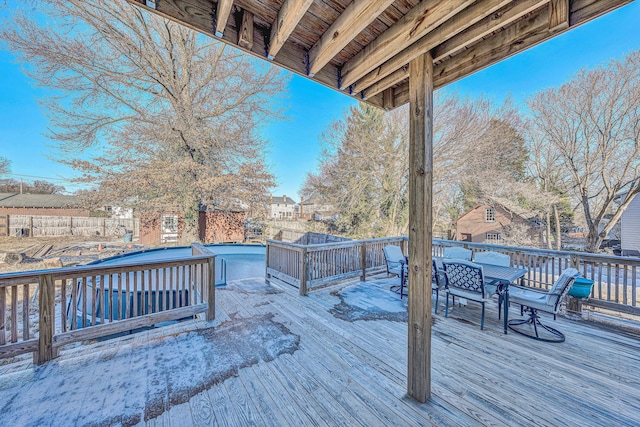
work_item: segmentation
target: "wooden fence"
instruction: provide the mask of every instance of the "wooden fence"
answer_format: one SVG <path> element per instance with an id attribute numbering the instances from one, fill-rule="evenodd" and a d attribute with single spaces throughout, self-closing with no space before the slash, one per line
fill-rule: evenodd
<path id="1" fill-rule="evenodd" d="M 587 299 L 580 302 L 582 304 L 628 314 L 640 315 L 640 310 L 637 288 L 640 283 L 640 258 L 625 257 L 579 252 L 538 249 L 433 239 L 433 256 L 442 256 L 446 247 L 464 247 L 475 252 L 486 251 L 494 251 L 510 255 L 512 266 L 523 268 L 528 270 L 525 280 L 529 286 L 547 289 L 551 286 L 564 269 L 571 267 L 578 269 L 584 277 L 594 281 L 591 296 Z"/>
<path id="2" fill-rule="evenodd" d="M 133 232 L 133 239 L 139 239 L 140 222 L 138 218 L 130 219 L 87 217 L 51 216 L 6 215 L 6 227 L 2 227 L 2 217 L 0 217 L 0 231 L 9 236 L 88 236 L 121 237 L 127 232 Z"/>
<path id="3" fill-rule="evenodd" d="M 358 276 L 363 280 L 369 275 L 383 271 L 386 267 L 384 256 L 382 249 L 385 245 L 393 244 L 404 246 L 406 240 L 402 237 L 390 237 L 392 238 L 371 239 L 307 245 L 268 240 L 266 248 L 266 280 L 274 277 L 299 288 L 301 295 L 306 295 L 308 291 Z"/>
<path id="4" fill-rule="evenodd" d="M 109 266 L 94 265 L 47 270 L 0 274 L 0 358 L 12 357 L 23 353 L 34 352 L 34 362 L 42 363 L 56 357 L 59 348 L 64 345 L 89 339 L 94 339 L 149 326 L 163 322 L 191 317 L 204 311 L 209 321 L 215 317 L 215 256 L 205 248 L 193 247 L 193 257 L 182 259 L 132 263 L 127 265 Z M 38 295 L 37 304 L 32 297 L 34 291 Z"/>

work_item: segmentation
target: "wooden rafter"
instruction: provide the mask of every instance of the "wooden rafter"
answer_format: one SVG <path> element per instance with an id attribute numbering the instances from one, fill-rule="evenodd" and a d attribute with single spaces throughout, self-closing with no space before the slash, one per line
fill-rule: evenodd
<path id="1" fill-rule="evenodd" d="M 375 19 L 395 1 L 393 0 L 354 0 L 333 23 L 316 44 L 309 50 L 310 76 L 314 75 L 324 66 Z"/>
<path id="2" fill-rule="evenodd" d="M 556 35 L 548 30 L 549 8 L 542 8 L 540 12 L 525 19 L 519 21 L 448 60 L 442 62 L 434 67 L 434 87 L 438 88 L 442 87 L 533 46 Z M 570 17 L 571 27 L 585 23 L 614 9 L 630 2 L 632 0 L 574 0 L 571 4 L 571 10 Z M 394 99 L 393 104 L 397 106 L 405 104 L 409 101 L 409 83 L 403 83 L 394 89 Z"/>
<path id="3" fill-rule="evenodd" d="M 233 3 L 233 0 L 218 0 L 218 4 L 216 9 L 216 22 L 215 35 L 220 38 L 224 33 L 226 27 Z"/>
<path id="4" fill-rule="evenodd" d="M 474 2 L 473 0 L 451 0 L 447 1 L 431 0 L 425 0 L 417 5 L 395 24 L 374 40 L 344 65 L 342 69 L 342 79 L 341 88 L 346 88 L 363 76 L 392 57 L 397 53 L 406 48 L 459 12 Z"/>
<path id="5" fill-rule="evenodd" d="M 492 14 L 512 2 L 509 0 L 481 0 L 463 11 L 451 19 L 447 21 L 378 67 L 359 80 L 355 83 L 356 90 L 365 90 L 375 83 L 408 64 L 411 60 L 429 51 L 443 41 L 450 38 L 464 30 L 488 15 Z"/>
<path id="6" fill-rule="evenodd" d="M 412 59 L 434 48 L 443 40 L 455 40 L 455 42 L 447 45 L 445 51 L 451 53 L 488 35 L 528 13 L 544 5 L 549 0 L 517 0 L 513 2 L 507 1 L 481 1 L 466 9 L 385 63 L 375 69 L 357 82 L 355 86 L 358 90 L 364 90 L 368 97 L 375 93 L 367 89 L 375 83 L 404 66 Z M 438 53 L 434 51 L 435 61 L 439 60 Z"/>
<path id="7" fill-rule="evenodd" d="M 270 43 L 268 53 L 268 58 L 273 59 L 280 50 L 301 19 L 304 15 L 311 4 L 314 0 L 285 0 L 271 29 Z"/>
<path id="8" fill-rule="evenodd" d="M 501 27 L 507 27 L 520 18 L 544 6 L 550 0 L 516 0 L 509 5 L 492 15 L 488 16 L 467 29 L 467 30 L 451 38 L 437 47 L 433 53 L 434 61 L 442 61 L 448 56 L 453 54 L 499 30 Z"/>

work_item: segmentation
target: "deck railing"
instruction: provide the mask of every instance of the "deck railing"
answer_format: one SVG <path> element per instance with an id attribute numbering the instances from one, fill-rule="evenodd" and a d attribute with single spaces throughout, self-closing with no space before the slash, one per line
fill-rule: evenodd
<path id="1" fill-rule="evenodd" d="M 367 275 L 383 271 L 386 267 L 382 247 L 391 244 L 402 246 L 406 243 L 404 237 L 390 237 L 392 238 L 371 239 L 307 245 L 268 240 L 266 250 L 266 276 L 267 280 L 274 277 L 292 285 L 299 287 L 301 295 L 306 295 L 308 291 L 351 278 L 360 276 L 363 281 Z"/>
<path id="2" fill-rule="evenodd" d="M 23 353 L 34 352 L 34 362 L 41 363 L 55 358 L 60 347 L 69 343 L 98 338 L 154 325 L 159 323 L 191 317 L 204 311 L 209 321 L 215 317 L 215 255 L 194 247 L 194 256 L 188 258 L 150 262 L 141 262 L 115 266 L 99 265 L 0 274 L 0 358 L 12 357 Z"/>
<path id="3" fill-rule="evenodd" d="M 488 251 L 500 252 L 510 256 L 512 266 L 528 269 L 525 280 L 529 286 L 547 289 L 551 287 L 554 282 L 564 269 L 571 267 L 578 269 L 584 277 L 594 281 L 594 285 L 590 297 L 580 302 L 586 305 L 628 314 L 640 315 L 640 309 L 637 296 L 637 287 L 639 283 L 640 263 L 640 258 L 624 257 L 601 254 L 595 254 L 580 252 L 529 248 L 433 239 L 433 255 L 442 257 L 445 247 L 464 247 L 475 252 Z"/>

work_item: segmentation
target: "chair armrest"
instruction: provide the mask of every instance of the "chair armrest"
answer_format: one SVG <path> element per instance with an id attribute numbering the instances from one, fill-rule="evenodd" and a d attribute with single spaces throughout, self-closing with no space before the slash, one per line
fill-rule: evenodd
<path id="1" fill-rule="evenodd" d="M 515 285 L 510 285 L 509 288 L 510 292 L 514 290 L 521 289 L 527 291 L 535 292 L 540 294 L 549 295 L 556 295 L 554 294 L 550 294 L 546 291 L 530 287 Z"/>

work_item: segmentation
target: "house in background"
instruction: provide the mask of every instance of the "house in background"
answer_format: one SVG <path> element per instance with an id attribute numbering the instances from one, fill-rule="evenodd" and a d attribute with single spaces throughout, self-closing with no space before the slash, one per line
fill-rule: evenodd
<path id="1" fill-rule="evenodd" d="M 335 207 L 331 204 L 328 203 L 316 194 L 312 194 L 308 199 L 301 198 L 300 207 L 300 218 L 307 220 L 320 221 L 329 219 L 335 217 Z"/>
<path id="2" fill-rule="evenodd" d="M 535 240 L 541 240 L 542 236 L 542 225 L 535 214 L 523 212 L 516 213 L 497 203 L 491 204 L 479 204 L 459 217 L 455 222 L 456 228 L 455 240 L 462 241 L 481 243 L 501 244 L 506 232 L 514 226 L 520 226 Z"/>
<path id="3" fill-rule="evenodd" d="M 276 220 L 294 220 L 299 218 L 300 214 L 300 205 L 291 198 L 284 195 L 282 197 L 270 195 L 267 201 L 269 209 L 269 219 Z"/>
<path id="4" fill-rule="evenodd" d="M 45 216 L 84 217 L 90 217 L 90 210 L 78 207 L 78 199 L 74 196 L 54 194 L 31 194 L 9 193 L 0 193 L 0 216 L 11 215 Z"/>
<path id="5" fill-rule="evenodd" d="M 244 222 L 246 218 L 246 211 L 208 209 L 199 211 L 199 240 L 205 243 L 244 242 Z M 182 238 L 184 218 L 181 212 L 155 212 L 141 215 L 140 226 L 140 243 L 147 245 L 155 245 L 179 242 Z"/>
<path id="6" fill-rule="evenodd" d="M 620 233 L 621 255 L 626 256 L 640 256 L 640 197 L 636 195 L 622 215 L 620 221 Z"/>

